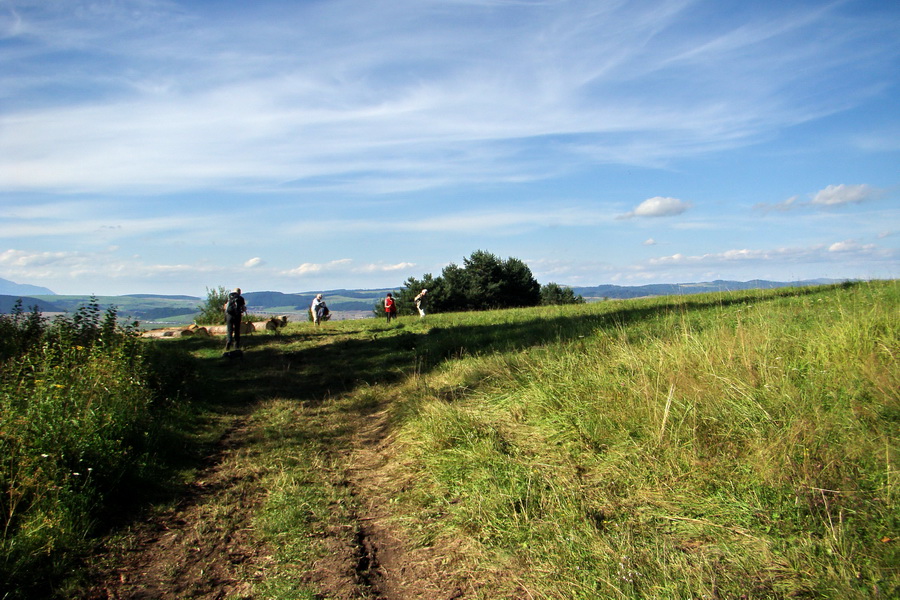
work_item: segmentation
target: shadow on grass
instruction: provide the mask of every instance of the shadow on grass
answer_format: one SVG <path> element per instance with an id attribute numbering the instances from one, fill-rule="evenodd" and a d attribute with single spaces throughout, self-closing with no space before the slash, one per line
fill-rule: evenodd
<path id="1" fill-rule="evenodd" d="M 733 305 L 747 305 L 818 293 L 835 288 L 835 285 L 813 288 L 787 288 L 756 293 L 742 292 L 731 295 L 669 297 L 650 303 L 592 314 L 532 318 L 510 323 L 465 324 L 432 328 L 424 333 L 406 330 L 402 326 L 331 330 L 325 328 L 246 340 L 247 351 L 243 359 L 231 360 L 215 355 L 200 359 L 201 377 L 208 387 L 203 395 L 222 396 L 224 406 L 238 407 L 266 398 L 278 397 L 292 399 L 314 407 L 330 396 L 350 392 L 361 385 L 390 384 L 417 372 L 426 373 L 448 359 L 466 355 L 511 351 L 549 343 L 569 341 L 601 331 L 613 331 L 624 326 L 671 315 L 716 309 Z M 220 343 L 214 340 L 185 340 L 186 347 L 209 350 Z"/>

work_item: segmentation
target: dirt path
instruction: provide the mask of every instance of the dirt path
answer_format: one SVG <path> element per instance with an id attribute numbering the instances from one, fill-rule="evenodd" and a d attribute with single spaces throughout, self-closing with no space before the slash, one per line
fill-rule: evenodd
<path id="1" fill-rule="evenodd" d="M 238 418 L 205 461 L 205 466 L 187 491 L 172 508 L 133 526 L 96 557 L 97 580 L 84 597 L 92 600 L 105 599 L 195 598 L 200 599 L 251 598 L 252 583 L 262 577 L 271 560 L 267 551 L 254 540 L 249 520 L 254 508 L 262 500 L 263 492 L 257 484 L 260 473 L 248 469 L 249 462 L 239 455 L 246 451 L 247 416 Z"/>
<path id="2" fill-rule="evenodd" d="M 112 539 L 92 561 L 95 583 L 80 597 L 86 600 L 114 599 L 119 600 L 172 599 L 235 600 L 256 598 L 268 574 L 278 568 L 272 549 L 265 546 L 253 529 L 252 518 L 264 501 L 267 493 L 262 484 L 266 469 L 253 459 L 258 449 L 250 426 L 258 409 L 254 406 L 243 415 L 235 417 L 229 429 L 206 458 L 196 479 L 172 507 L 139 523 Z M 411 548 L 387 510 L 402 478 L 394 477 L 387 414 L 383 412 L 346 415 L 353 435 L 339 452 L 340 478 L 336 485 L 346 486 L 354 507 L 348 521 L 332 528 L 320 542 L 329 549 L 328 556 L 312 565 L 296 565 L 306 586 L 318 590 L 315 598 L 333 600 L 450 600 L 472 597 L 472 589 L 440 572 L 442 561 L 436 548 Z"/>
<path id="3" fill-rule="evenodd" d="M 429 547 L 413 549 L 402 531 L 392 521 L 392 516 L 387 508 L 398 492 L 403 478 L 394 476 L 392 463 L 387 459 L 391 454 L 386 412 L 380 412 L 368 416 L 367 421 L 360 424 L 355 437 L 354 449 L 348 458 L 347 477 L 352 493 L 357 497 L 356 535 L 361 571 L 372 597 L 382 600 L 452 600 L 466 597 L 462 584 L 440 570 L 441 558 L 437 549 Z"/>

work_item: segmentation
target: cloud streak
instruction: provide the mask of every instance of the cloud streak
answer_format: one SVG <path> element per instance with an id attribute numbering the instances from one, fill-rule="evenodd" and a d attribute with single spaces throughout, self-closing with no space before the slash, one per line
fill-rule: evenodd
<path id="1" fill-rule="evenodd" d="M 478 248 L 531 261 L 564 285 L 585 278 L 713 277 L 740 268 L 751 274 L 802 269 L 828 274 L 841 268 L 889 271 L 897 237 L 882 236 L 896 211 L 883 200 L 896 194 L 896 66 L 900 57 L 900 14 L 894 5 L 865 2 L 743 4 L 726 0 L 595 0 L 348 0 L 209 3 L 178 0 L 0 0 L 0 194 L 0 275 L 50 287 L 170 288 L 193 295 L 201 285 L 266 289 L 384 285 L 438 269 Z M 769 198 L 755 207 L 772 218 L 753 219 L 748 206 Z"/>
<path id="2" fill-rule="evenodd" d="M 369 189 L 375 172 L 394 181 L 394 189 L 424 189 L 468 182 L 535 179 L 597 163 L 656 164 L 679 157 L 753 143 L 777 130 L 845 107 L 821 98 L 797 97 L 795 61 L 814 54 L 820 60 L 804 63 L 803 81 L 812 85 L 839 62 L 858 55 L 851 36 L 824 49 L 802 37 L 806 28 L 829 17 L 824 9 L 786 16 L 739 26 L 720 21 L 701 41 L 681 29 L 678 20 L 691 12 L 691 3 L 617 4 L 543 3 L 462 7 L 452 11 L 439 3 L 342 2 L 278 5 L 282 18 L 271 22 L 271 5 L 260 11 L 191 13 L 167 3 L 76 4 L 75 18 L 32 6 L 7 24 L 7 31 L 26 47 L 14 52 L 44 78 L 16 79 L 9 96 L 11 109 L 0 115 L 0 185 L 7 190 L 118 191 L 122 190 L 171 191 L 202 187 L 271 186 L 291 182 L 294 187 Z M 46 63 L 45 56 L 62 49 L 88 55 L 106 67 L 93 76 L 97 92 L 76 98 L 67 93 L 65 65 Z M 32 108 L 18 98 L 58 77 L 66 103 Z M 515 9 L 516 25 L 497 35 L 497 24 Z M 520 162 L 536 141 L 545 148 L 541 158 Z M 130 38 L 139 26 L 146 33 L 139 44 Z M 747 51 L 766 47 L 765 61 Z M 111 56 L 108 43 L 122 54 Z M 315 61 L 306 58 L 315 46 Z"/>
<path id="3" fill-rule="evenodd" d="M 875 199 L 881 196 L 883 192 L 867 184 L 839 184 L 837 185 L 829 185 L 821 190 L 809 195 L 810 200 L 802 201 L 799 196 L 792 196 L 781 202 L 773 204 L 765 203 L 757 203 L 754 208 L 765 212 L 774 211 L 785 212 L 796 208 L 811 207 L 815 208 L 822 207 L 832 207 L 851 204 L 856 204 Z"/>

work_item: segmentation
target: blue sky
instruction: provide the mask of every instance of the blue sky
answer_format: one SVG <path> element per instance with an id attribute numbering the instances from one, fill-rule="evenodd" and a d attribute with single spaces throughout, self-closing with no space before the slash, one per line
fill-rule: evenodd
<path id="1" fill-rule="evenodd" d="M 525 260 L 539 281 L 574 285 L 672 283 L 719 279 L 896 278 L 900 269 L 900 3 L 883 1 L 803 2 L 540 0 L 306 0 L 300 1 L 0 0 L 0 277 L 69 294 L 171 293 L 203 296 L 214 286 L 293 292 L 345 288 L 399 287 L 410 276 L 434 273 L 480 249 Z"/>

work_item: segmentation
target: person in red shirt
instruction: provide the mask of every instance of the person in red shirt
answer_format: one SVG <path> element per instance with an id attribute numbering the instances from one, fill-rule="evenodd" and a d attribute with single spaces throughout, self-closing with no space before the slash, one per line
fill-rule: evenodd
<path id="1" fill-rule="evenodd" d="M 384 303 L 385 311 L 388 323 L 396 316 L 397 311 L 396 307 L 396 303 L 390 292 L 386 296 Z"/>

